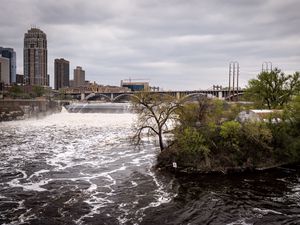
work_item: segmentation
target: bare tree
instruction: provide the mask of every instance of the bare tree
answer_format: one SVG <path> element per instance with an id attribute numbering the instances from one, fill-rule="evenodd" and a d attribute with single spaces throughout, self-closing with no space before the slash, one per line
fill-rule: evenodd
<path id="1" fill-rule="evenodd" d="M 138 120 L 136 126 L 136 132 L 134 138 L 137 144 L 140 143 L 142 136 L 145 131 L 149 135 L 158 137 L 159 145 L 161 152 L 165 149 L 163 142 L 163 134 L 170 131 L 170 123 L 176 121 L 178 117 L 176 112 L 183 104 L 175 98 L 175 97 L 163 94 L 150 92 L 141 92 L 136 94 L 132 101 L 135 111 L 138 115 Z"/>

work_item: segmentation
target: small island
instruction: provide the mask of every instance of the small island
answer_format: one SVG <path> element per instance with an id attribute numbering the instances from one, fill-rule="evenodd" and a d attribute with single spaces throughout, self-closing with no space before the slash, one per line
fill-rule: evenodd
<path id="1" fill-rule="evenodd" d="M 190 173 L 210 173 L 214 172 L 228 174 L 226 173 L 254 170 L 262 170 L 290 164 L 296 164 L 300 162 L 300 79 L 299 71 L 291 75 L 286 75 L 278 69 L 267 72 L 262 72 L 254 79 L 250 80 L 243 96 L 244 101 L 236 102 L 228 102 L 217 99 L 210 99 L 206 97 L 198 97 L 192 101 L 159 94 L 140 93 L 133 100 L 134 109 L 138 114 L 138 121 L 136 127 L 137 132 L 133 139 L 137 143 L 141 142 L 143 134 L 157 137 L 161 152 L 157 156 L 157 168 L 163 170 Z"/>

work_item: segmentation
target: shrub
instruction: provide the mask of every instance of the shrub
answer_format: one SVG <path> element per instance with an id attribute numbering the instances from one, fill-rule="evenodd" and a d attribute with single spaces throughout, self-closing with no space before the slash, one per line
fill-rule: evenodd
<path id="1" fill-rule="evenodd" d="M 238 150 L 239 139 L 239 135 L 241 130 L 241 124 L 235 121 L 227 121 L 222 124 L 220 128 L 220 136 L 223 138 L 225 146 L 226 145 L 232 147 L 237 150 Z"/>
<path id="2" fill-rule="evenodd" d="M 180 147 L 180 151 L 193 155 L 204 156 L 206 157 L 209 154 L 210 150 L 207 145 L 206 142 L 205 138 L 203 136 L 197 129 L 189 127 L 184 129 L 182 134 L 178 135 L 177 140 Z"/>

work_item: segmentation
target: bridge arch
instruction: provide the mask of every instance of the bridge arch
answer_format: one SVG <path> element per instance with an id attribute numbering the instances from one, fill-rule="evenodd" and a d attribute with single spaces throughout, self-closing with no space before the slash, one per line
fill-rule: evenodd
<path id="1" fill-rule="evenodd" d="M 241 96 L 244 94 L 242 93 L 235 93 L 235 94 L 227 96 L 225 99 L 226 100 L 235 100 L 233 99 L 239 96 Z"/>
<path id="2" fill-rule="evenodd" d="M 108 96 L 104 94 L 99 93 L 95 93 L 95 95 L 90 97 L 86 98 L 86 100 L 95 100 L 104 98 L 105 99 L 109 101 L 111 101 L 111 98 Z"/>
<path id="3" fill-rule="evenodd" d="M 134 94 L 126 93 L 122 94 L 121 94 L 115 97 L 112 101 L 112 102 L 116 102 L 120 100 L 125 97 L 129 99 L 130 101 L 130 98 L 135 97 L 136 97 Z"/>
<path id="4" fill-rule="evenodd" d="M 208 98 L 207 94 L 203 93 L 194 93 L 186 95 L 181 98 L 183 101 L 187 101 L 191 100 L 195 97 L 201 97 Z"/>

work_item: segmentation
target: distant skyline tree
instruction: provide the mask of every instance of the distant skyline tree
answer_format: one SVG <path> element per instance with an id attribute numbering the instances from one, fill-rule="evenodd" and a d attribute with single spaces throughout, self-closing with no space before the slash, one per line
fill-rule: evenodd
<path id="1" fill-rule="evenodd" d="M 300 76 L 299 72 L 296 72 L 292 75 L 286 75 L 279 69 L 276 68 L 270 72 L 262 72 L 258 74 L 257 79 L 253 79 L 249 80 L 248 85 L 245 91 L 245 98 L 248 100 L 253 101 L 262 107 L 267 106 L 268 109 L 272 109 L 281 108 L 288 103 L 291 99 L 293 95 L 299 93 L 300 87 Z"/>
<path id="2" fill-rule="evenodd" d="M 39 97 L 43 96 L 46 92 L 44 87 L 39 85 L 34 85 L 32 91 L 32 97 Z"/>

